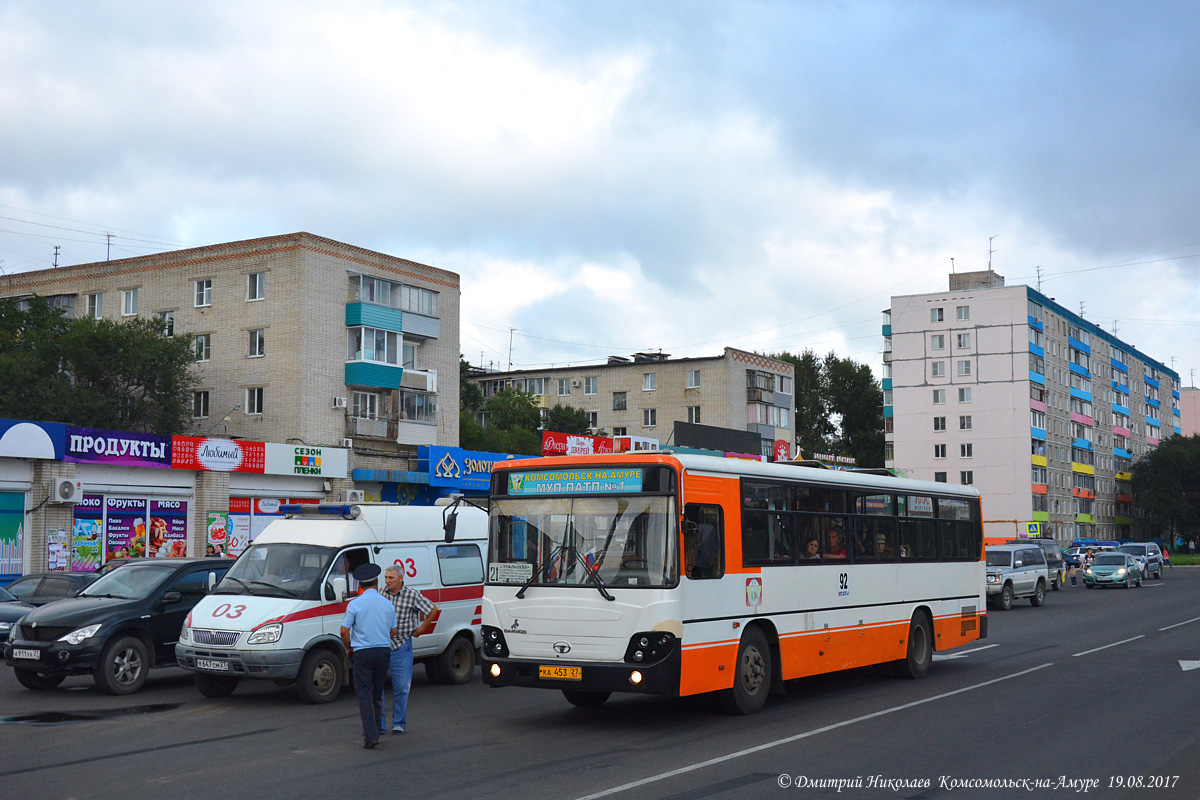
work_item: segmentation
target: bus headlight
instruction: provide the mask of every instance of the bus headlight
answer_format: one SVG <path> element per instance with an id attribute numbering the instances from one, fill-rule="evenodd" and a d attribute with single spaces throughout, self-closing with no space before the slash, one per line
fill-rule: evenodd
<path id="1" fill-rule="evenodd" d="M 665 658 L 676 648 L 678 641 L 672 633 L 661 631 L 649 631 L 632 634 L 624 658 L 627 663 L 643 663 L 654 664 Z"/>

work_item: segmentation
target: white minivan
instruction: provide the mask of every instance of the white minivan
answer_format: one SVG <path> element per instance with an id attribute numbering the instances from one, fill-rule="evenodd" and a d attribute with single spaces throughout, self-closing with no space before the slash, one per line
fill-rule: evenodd
<path id="1" fill-rule="evenodd" d="M 295 687 L 303 700 L 312 703 L 331 702 L 348 682 L 348 662 L 339 633 L 347 602 L 358 592 L 352 571 L 363 563 L 403 567 L 406 585 L 420 591 L 441 609 L 430 632 L 414 639 L 414 660 L 423 661 L 430 679 L 439 683 L 465 683 L 472 675 L 479 646 L 483 575 L 487 544 L 487 513 L 464 504 L 450 513 L 457 515 L 452 543 L 447 543 L 443 522 L 448 508 L 365 503 L 350 505 L 285 505 L 286 517 L 270 524 L 236 561 L 220 583 L 188 615 L 175 648 L 178 665 L 194 673 L 197 688 L 209 698 L 231 694 L 241 679 L 267 679 Z"/>

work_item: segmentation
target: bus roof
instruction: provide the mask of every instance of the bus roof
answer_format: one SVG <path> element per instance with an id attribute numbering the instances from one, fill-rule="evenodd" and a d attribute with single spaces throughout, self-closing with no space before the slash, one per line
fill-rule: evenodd
<path id="1" fill-rule="evenodd" d="M 383 544 L 395 542 L 444 541 L 443 520 L 444 507 L 367 504 L 353 504 L 359 515 L 352 519 L 336 516 L 299 515 L 274 521 L 255 539 L 254 543 L 288 543 L 311 544 L 338 548 L 356 544 Z M 487 513 L 477 508 L 462 504 L 457 510 L 458 516 L 455 541 L 484 541 L 487 537 Z"/>
<path id="2" fill-rule="evenodd" d="M 677 466 L 683 470 L 734 476 L 803 481 L 835 486 L 869 488 L 902 493 L 947 495 L 968 498 L 980 498 L 980 492 L 972 487 L 847 471 L 824 469 L 787 464 L 690 454 L 676 454 L 665 450 L 579 456 L 561 456 L 510 460 L 496 463 L 493 471 L 532 469 L 541 470 L 587 466 L 650 464 L 664 464 Z"/>

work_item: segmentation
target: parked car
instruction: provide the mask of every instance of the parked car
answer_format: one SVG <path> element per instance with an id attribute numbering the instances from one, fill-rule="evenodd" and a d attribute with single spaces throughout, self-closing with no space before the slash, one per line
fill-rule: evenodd
<path id="1" fill-rule="evenodd" d="M 1008 544 L 1035 544 L 1042 548 L 1047 564 L 1051 578 L 1051 589 L 1057 591 L 1065 584 L 1067 564 L 1056 540 L 1045 537 L 1029 537 L 1024 539 L 1009 540 Z"/>
<path id="2" fill-rule="evenodd" d="M 1084 570 L 1084 580 L 1087 588 L 1092 589 L 1098 586 L 1121 586 L 1126 589 L 1142 585 L 1142 574 L 1140 564 L 1137 558 L 1127 553 L 1115 552 L 1104 552 L 1096 555 L 1092 565 Z"/>
<path id="3" fill-rule="evenodd" d="M 0 645 L 8 640 L 11 629 L 16 622 L 26 614 L 34 609 L 34 606 L 21 602 L 13 595 L 4 589 L 0 587 Z"/>
<path id="4" fill-rule="evenodd" d="M 1163 553 L 1157 544 L 1153 542 L 1145 542 L 1143 543 L 1125 543 L 1118 548 L 1119 552 L 1127 553 L 1138 559 L 1143 577 L 1147 579 L 1152 578 L 1158 579 L 1162 577 L 1163 562 Z"/>
<path id="5" fill-rule="evenodd" d="M 29 689 L 48 689 L 58 685 L 67 675 L 90 674 L 103 692 L 121 695 L 136 692 L 143 686 L 150 667 L 175 665 L 175 645 L 187 614 L 221 579 L 232 563 L 213 559 L 172 559 L 150 559 L 129 563 L 101 577 L 74 597 L 30 611 L 13 630 L 4 651 L 6 663 L 14 668 L 18 681 Z"/>
<path id="6" fill-rule="evenodd" d="M 55 572 L 27 574 L 7 585 L 7 590 L 22 602 L 35 606 L 41 606 L 60 599 L 74 596 L 97 579 L 96 573 Z"/>
<path id="7" fill-rule="evenodd" d="M 988 604 L 1009 611 L 1015 598 L 1029 597 L 1032 606 L 1039 607 L 1044 605 L 1047 588 L 1051 580 L 1043 550 L 1040 546 L 1027 544 L 1015 545 L 1010 544 L 987 547 L 986 552 L 986 587 Z"/>

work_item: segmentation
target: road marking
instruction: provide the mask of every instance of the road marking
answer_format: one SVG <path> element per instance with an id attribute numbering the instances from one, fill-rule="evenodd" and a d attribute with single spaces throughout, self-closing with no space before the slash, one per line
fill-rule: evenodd
<path id="1" fill-rule="evenodd" d="M 1159 631 L 1163 631 L 1167 630 L 1184 625 L 1189 624 L 1193 622 L 1200 621 L 1200 617 L 1196 617 L 1188 620 L 1170 625 L 1159 629 Z"/>
<path id="2" fill-rule="evenodd" d="M 1189 671 L 1195 669 L 1200 668 L 1200 661 L 1191 661 L 1179 660 L 1179 665 L 1183 671 Z"/>
<path id="3" fill-rule="evenodd" d="M 990 644 L 984 646 L 961 652 L 940 654 L 933 654 L 933 661 L 949 660 L 961 658 L 974 653 L 999 646 L 996 644 Z"/>
<path id="4" fill-rule="evenodd" d="M 1140 639 L 1145 637 L 1145 635 L 1141 635 L 1109 644 L 1078 653 L 1072 654 L 1072 657 L 1076 657 L 1086 655 Z"/>
<path id="5" fill-rule="evenodd" d="M 934 696 L 893 707 L 822 727 L 806 732 L 728 754 L 628 783 L 578 798 L 576 800 L 594 800 L 623 792 L 673 777 L 729 761 L 862 722 L 905 710 L 1026 675 L 1053 666 L 1053 661 L 1038 666 L 1008 675 Z"/>

